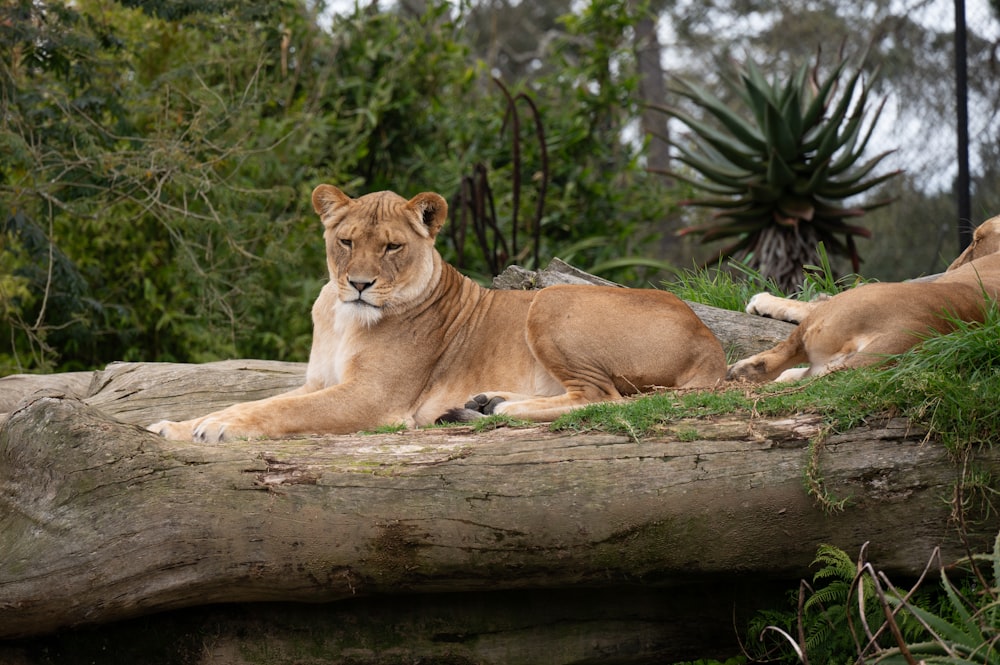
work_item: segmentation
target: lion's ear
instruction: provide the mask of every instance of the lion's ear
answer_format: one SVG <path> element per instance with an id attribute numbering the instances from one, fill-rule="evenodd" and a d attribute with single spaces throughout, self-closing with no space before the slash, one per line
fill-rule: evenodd
<path id="1" fill-rule="evenodd" d="M 321 184 L 315 188 L 312 194 L 312 201 L 314 209 L 321 218 L 331 213 L 338 208 L 346 205 L 350 203 L 351 199 L 339 189 L 331 185 L 325 184 Z"/>
<path id="2" fill-rule="evenodd" d="M 447 203 L 443 197 L 436 193 L 430 192 L 425 192 L 415 196 L 408 202 L 408 206 L 417 211 L 423 224 L 432 238 L 436 236 L 446 221 L 448 209 Z"/>

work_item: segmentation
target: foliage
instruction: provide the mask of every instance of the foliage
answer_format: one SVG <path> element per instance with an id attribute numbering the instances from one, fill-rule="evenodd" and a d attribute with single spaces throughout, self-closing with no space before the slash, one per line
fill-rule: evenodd
<path id="1" fill-rule="evenodd" d="M 353 194 L 387 188 L 408 195 L 430 189 L 449 195 L 477 164 L 488 171 L 504 234 L 511 234 L 513 164 L 503 96 L 494 86 L 483 86 L 484 68 L 471 58 L 462 31 L 463 13 L 443 0 L 431 2 L 419 17 L 364 10 L 336 18 L 327 32 L 310 4 L 294 0 L 194 3 L 97 0 L 31 2 L 23 0 L 0 7 L 0 143 L 6 156 L 0 167 L 0 338 L 12 340 L 9 350 L 0 350 L 0 375 L 13 371 L 82 369 L 117 360 L 201 361 L 234 356 L 305 360 L 310 340 L 309 308 L 325 276 L 319 225 L 310 207 L 309 191 L 320 182 L 333 182 Z M 568 22 L 564 62 L 516 90 L 533 98 L 545 129 L 544 147 L 522 136 L 525 194 L 518 203 L 521 220 L 530 218 L 541 197 L 531 190 L 543 148 L 553 164 L 542 220 L 542 257 L 560 255 L 619 281 L 639 282 L 650 272 L 646 260 L 631 260 L 654 235 L 647 222 L 664 209 L 664 189 L 648 179 L 638 164 L 638 151 L 619 140 L 636 106 L 625 41 L 629 16 L 618 0 L 595 0 Z M 453 234 L 439 243 L 446 259 L 455 259 L 462 239 Z M 465 270 L 485 280 L 491 272 L 472 257 Z"/>
<path id="2" fill-rule="evenodd" d="M 812 300 L 822 295 L 832 296 L 847 289 L 855 287 L 870 281 L 855 273 L 838 277 L 834 270 L 824 244 L 820 242 L 816 249 L 818 265 L 807 264 L 803 266 L 803 272 L 804 278 L 801 286 L 793 296 L 803 300 Z"/>
<path id="3" fill-rule="evenodd" d="M 820 544 L 814 564 L 822 564 L 813 577 L 813 584 L 802 583 L 797 594 L 789 594 L 789 610 L 776 609 L 761 611 L 748 625 L 750 654 L 753 659 L 781 663 L 850 663 L 863 662 L 886 663 L 1000 663 L 994 643 L 999 625 L 995 614 L 997 585 L 988 585 L 988 593 L 975 593 L 977 600 L 970 600 L 969 591 L 974 592 L 975 580 L 983 581 L 981 575 L 971 576 L 963 572 L 965 593 L 951 581 L 944 567 L 939 568 L 940 586 L 938 590 L 921 588 L 927 571 L 908 592 L 898 589 L 866 560 L 867 545 L 863 546 L 856 563 L 842 549 Z M 994 547 L 994 554 L 986 558 L 996 565 L 1000 564 Z"/>
<path id="4" fill-rule="evenodd" d="M 628 284 L 645 284 L 652 273 L 664 268 L 664 263 L 641 258 L 644 250 L 657 236 L 648 221 L 660 217 L 670 197 L 664 184 L 647 174 L 640 164 L 641 151 L 620 139 L 629 122 L 639 112 L 634 60 L 628 34 L 640 14 L 636 4 L 625 0 L 591 0 L 576 13 L 562 17 L 564 32 L 554 46 L 554 60 L 561 65 L 514 87 L 514 91 L 527 90 L 541 110 L 551 171 L 542 224 L 543 237 L 542 256 L 560 258 L 615 281 Z M 501 161 L 492 166 L 493 182 L 512 182 L 512 178 Z"/>
<path id="5" fill-rule="evenodd" d="M 12 356 L 0 358 L 6 369 L 45 368 L 58 361 L 62 369 L 85 367 L 112 359 L 196 360 L 233 354 L 237 346 L 266 350 L 282 358 L 290 346 L 301 354 L 307 341 L 305 325 L 289 329 L 281 341 L 267 338 L 267 320 L 307 306 L 296 286 L 277 283 L 275 259 L 287 259 L 283 241 L 298 244 L 298 182 L 288 180 L 273 167 L 282 160 L 289 128 L 266 113 L 281 95 L 274 36 L 264 29 L 241 33 L 220 16 L 172 25 L 111 3 L 94 1 L 64 5 L 60 3 L 20 3 L 19 29 L 0 34 L 7 67 L 3 72 L 3 141 L 17 148 L 0 169 L 5 230 L 27 255 L 30 263 L 15 272 L 43 297 L 16 303 L 27 315 L 0 321 L 5 336 L 14 340 Z M 277 308 L 263 307 L 268 292 L 282 298 Z"/>
<path id="6" fill-rule="evenodd" d="M 882 107 L 877 108 L 865 129 L 871 83 L 863 83 L 861 68 L 842 81 L 848 62 L 842 55 L 826 78 L 820 79 L 819 61 L 810 69 L 803 64 L 787 82 L 768 81 L 752 60 L 727 84 L 743 106 L 743 112 L 735 111 L 702 85 L 681 78 L 677 94 L 688 99 L 715 123 L 700 120 L 676 106 L 659 109 L 691 129 L 686 141 L 673 140 L 681 162 L 698 176 L 677 169 L 666 173 L 708 193 L 685 204 L 718 209 L 715 222 L 683 229 L 682 233 L 701 235 L 703 242 L 735 238 L 735 242 L 721 250 L 721 256 L 738 256 L 789 291 L 801 282 L 801 267 L 815 261 L 815 246 L 822 241 L 832 253 L 849 257 L 856 272 L 860 262 L 853 236 L 870 236 L 869 230 L 845 221 L 890 202 L 885 200 L 848 206 L 845 202 L 895 176 L 897 171 L 873 177 L 872 172 L 891 151 L 881 153 L 861 163 Z"/>
<path id="7" fill-rule="evenodd" d="M 927 664 L 947 663 L 951 665 L 974 664 L 1000 665 L 1000 649 L 997 644 L 1000 639 L 1000 534 L 997 535 L 992 554 L 971 558 L 967 562 L 972 568 L 979 586 L 967 585 L 964 592 L 952 582 L 943 566 L 939 569 L 941 593 L 945 600 L 937 612 L 927 608 L 927 603 L 914 602 L 911 594 L 900 593 L 885 579 L 885 584 L 889 587 L 885 603 L 887 609 L 891 606 L 898 616 L 911 619 L 924 628 L 923 635 L 904 641 L 900 640 L 891 648 L 877 654 L 875 662 L 890 665 L 918 661 Z M 992 567 L 992 580 L 987 583 L 977 561 L 984 561 Z"/>
<path id="8" fill-rule="evenodd" d="M 777 660 L 794 663 L 800 660 L 821 663 L 852 663 L 857 651 L 852 626 L 861 624 L 858 612 L 858 603 L 852 601 L 858 566 L 846 553 L 832 546 L 824 544 L 819 546 L 813 564 L 821 566 L 814 574 L 811 586 L 803 582 L 797 593 L 789 595 L 789 603 L 795 611 L 769 611 L 758 614 L 751 622 L 748 629 L 749 644 L 755 657 L 761 660 Z M 877 624 L 879 608 L 869 581 L 865 594 L 865 622 Z"/>
<path id="9" fill-rule="evenodd" d="M 716 266 L 708 268 L 700 267 L 676 271 L 671 280 L 663 282 L 662 287 L 681 298 L 732 311 L 744 311 L 746 304 L 753 295 L 762 292 L 781 293 L 779 286 L 743 262 L 729 261 L 727 270 L 720 260 Z"/>
<path id="10" fill-rule="evenodd" d="M 938 564 L 939 589 L 922 588 L 927 570 L 909 591 L 896 588 L 884 573 L 877 571 L 866 559 L 866 546 L 855 563 L 845 552 L 829 545 L 820 545 L 815 563 L 824 564 L 814 575 L 812 587 L 803 582 L 798 593 L 788 596 L 791 609 L 761 611 L 751 622 L 748 629 L 752 658 L 782 663 L 843 663 L 868 662 L 889 665 L 910 665 L 914 663 L 999 664 L 1000 609 L 1000 533 L 990 554 L 971 557 L 956 567 L 961 573 L 960 583 L 954 583 L 945 566 Z M 986 581 L 983 562 L 992 569 L 992 581 Z M 936 551 L 927 567 L 938 557 Z M 864 617 L 858 613 L 863 605 Z"/>

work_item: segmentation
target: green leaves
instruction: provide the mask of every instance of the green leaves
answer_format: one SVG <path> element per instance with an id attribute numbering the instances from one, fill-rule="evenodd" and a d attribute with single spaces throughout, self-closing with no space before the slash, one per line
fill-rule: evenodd
<path id="1" fill-rule="evenodd" d="M 305 360 L 310 342 L 309 308 L 325 275 L 321 230 L 308 200 L 315 184 L 332 181 L 353 194 L 388 188 L 409 195 L 430 189 L 452 197 L 472 168 L 487 169 L 501 218 L 533 218 L 543 151 L 547 153 L 552 183 L 541 220 L 543 258 L 575 250 L 577 262 L 620 282 L 642 284 L 662 264 L 624 256 L 643 254 L 670 193 L 638 164 L 639 147 L 619 140 L 636 108 L 630 31 L 641 12 L 625 0 L 595 0 L 566 25 L 570 33 L 546 65 L 552 73 L 524 84 L 541 109 L 546 141 L 535 141 L 531 123 L 521 123 L 521 168 L 516 175 L 503 100 L 489 80 L 486 63 L 472 59 L 462 15 L 472 8 L 434 0 L 419 14 L 359 7 L 321 28 L 312 4 L 294 0 L 179 2 L 148 0 L 105 3 L 19 0 L 4 9 L 12 20 L 0 23 L 0 57 L 9 65 L 0 76 L 0 336 L 14 353 L 0 353 L 0 375 L 13 371 L 91 368 L 118 359 L 196 361 L 235 356 Z M 740 143 L 720 129 L 705 146 L 715 160 L 722 151 L 739 160 Z M 447 260 L 475 241 L 472 230 L 440 240 Z M 486 262 L 473 255 L 464 266 L 468 273 L 489 279 Z M 512 193 L 517 175 L 526 183 L 520 202 Z M 728 196 L 735 190 L 723 187 L 713 195 Z"/>
<path id="2" fill-rule="evenodd" d="M 898 170 L 875 176 L 876 169 L 892 151 L 882 152 L 862 163 L 885 100 L 869 115 L 868 106 L 872 83 L 865 82 L 861 67 L 842 80 L 848 62 L 841 56 L 822 81 L 818 62 L 811 68 L 803 64 L 786 82 L 770 81 L 751 60 L 735 77 L 724 78 L 728 94 L 740 103 L 730 104 L 700 84 L 679 80 L 674 92 L 702 110 L 703 120 L 678 107 L 654 107 L 685 125 L 690 133 L 672 141 L 682 168 L 666 173 L 713 196 L 685 201 L 687 205 L 717 208 L 716 221 L 683 229 L 682 234 L 700 235 L 706 241 L 735 237 L 738 241 L 721 253 L 739 252 L 756 267 L 791 291 L 802 278 L 800 263 L 782 272 L 754 261 L 753 250 L 759 243 L 761 234 L 775 226 L 793 229 L 813 245 L 822 241 L 833 251 L 849 256 L 856 266 L 859 260 L 851 236 L 868 236 L 866 229 L 843 221 L 882 205 L 887 201 L 846 206 L 841 202 L 869 191 L 899 174 Z"/>

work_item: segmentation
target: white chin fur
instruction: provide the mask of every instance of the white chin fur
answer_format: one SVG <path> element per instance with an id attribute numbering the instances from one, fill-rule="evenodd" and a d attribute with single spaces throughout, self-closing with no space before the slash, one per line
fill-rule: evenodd
<path id="1" fill-rule="evenodd" d="M 342 322 L 348 325 L 357 325 L 363 327 L 370 327 L 379 322 L 382 317 L 383 313 L 382 309 L 370 305 L 350 302 L 339 302 L 335 309 L 337 315 L 336 318 L 338 324 Z"/>

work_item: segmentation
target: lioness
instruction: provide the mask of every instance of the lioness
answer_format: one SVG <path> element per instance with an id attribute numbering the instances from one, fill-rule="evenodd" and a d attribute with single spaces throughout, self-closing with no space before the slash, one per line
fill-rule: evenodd
<path id="1" fill-rule="evenodd" d="M 872 283 L 848 290 L 822 301 L 804 302 L 780 298 L 765 293 L 754 296 L 747 306 L 747 312 L 800 323 L 788 338 L 771 349 L 735 363 L 728 369 L 727 378 L 757 381 L 790 381 L 809 376 L 819 376 L 840 369 L 870 365 L 907 350 L 919 343 L 922 337 L 932 332 L 946 333 L 954 329 L 953 320 L 983 321 L 987 298 L 996 300 L 1000 287 L 1000 215 L 985 222 L 976 229 L 972 243 L 948 268 L 946 272 L 932 281 L 896 283 Z M 807 362 L 807 367 L 794 367 Z"/>
<path id="2" fill-rule="evenodd" d="M 388 191 L 352 199 L 331 185 L 319 185 L 311 200 L 323 223 L 330 279 L 313 306 L 314 337 L 304 386 L 276 397 L 241 404 L 186 422 L 161 421 L 148 428 L 169 438 L 212 442 L 241 438 L 273 438 L 302 433 L 348 433 L 390 424 L 427 425 L 454 408 L 461 419 L 489 411 L 535 421 L 548 421 L 574 408 L 593 402 L 614 400 L 654 387 L 711 387 L 724 379 L 726 363 L 720 342 L 685 303 L 667 292 L 592 286 L 554 286 L 537 291 L 485 290 L 443 261 L 433 242 L 447 217 L 447 203 L 438 193 L 423 193 L 408 200 Z"/>

